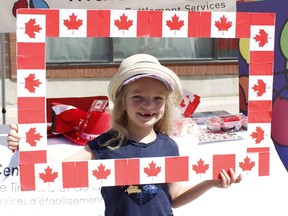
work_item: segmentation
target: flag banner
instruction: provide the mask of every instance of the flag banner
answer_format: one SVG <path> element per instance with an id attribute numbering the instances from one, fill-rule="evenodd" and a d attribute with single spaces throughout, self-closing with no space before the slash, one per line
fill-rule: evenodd
<path id="1" fill-rule="evenodd" d="M 145 1 L 121 0 L 89 1 L 82 1 L 60 0 L 62 1 L 54 0 L 49 0 L 33 1 L 33 3 L 29 3 L 32 1 L 26 0 L 15 0 L 11 1 L 1 1 L 0 13 L 2 17 L 0 21 L 0 32 L 16 32 L 16 11 L 21 8 L 28 9 L 71 9 L 71 11 L 75 9 L 100 9 L 127 10 L 158 11 L 225 11 L 236 12 L 236 0 L 211 0 L 203 2 L 199 2 L 199 0 L 194 0 L 162 1 L 147 0 Z"/>
<path id="2" fill-rule="evenodd" d="M 66 9 L 56 10 L 31 10 L 19 9 L 18 14 L 19 20 L 26 20 L 20 25 L 25 27 L 25 31 L 21 28 L 17 29 L 18 38 L 17 47 L 18 74 L 19 78 L 18 87 L 24 91 L 18 91 L 18 120 L 22 135 L 26 135 L 26 142 L 21 143 L 20 152 L 20 165 L 27 165 L 32 164 L 33 166 L 23 166 L 25 171 L 35 173 L 29 178 L 24 177 L 21 181 L 23 185 L 22 189 L 32 189 L 41 186 L 43 179 L 50 184 L 62 173 L 62 188 L 74 188 L 89 187 L 91 182 L 101 185 L 126 185 L 180 181 L 188 181 L 193 172 L 197 174 L 207 171 L 206 179 L 218 179 L 220 170 L 232 168 L 236 169 L 247 168 L 244 164 L 239 168 L 239 164 L 249 163 L 252 158 L 246 158 L 244 151 L 248 154 L 259 154 L 259 159 L 254 163 L 259 165 L 258 176 L 270 175 L 270 151 L 269 141 L 272 107 L 272 90 L 273 74 L 270 67 L 274 64 L 273 50 L 275 14 L 262 14 L 229 12 L 201 12 L 167 11 L 105 10 Z M 43 34 L 50 35 L 54 34 L 54 37 L 88 37 L 88 33 L 97 36 L 107 34 L 108 37 L 152 37 L 156 35 L 160 37 L 187 37 L 192 34 L 199 37 L 235 38 L 240 35 L 248 35 L 254 42 L 250 44 L 250 61 L 254 72 L 249 78 L 249 91 L 248 106 L 249 110 L 248 125 L 250 137 L 243 146 L 240 160 L 235 149 L 231 152 L 217 152 L 209 156 L 204 154 L 194 158 L 193 165 L 189 162 L 189 157 L 163 158 L 139 158 L 117 159 L 108 163 L 100 160 L 96 162 L 88 163 L 89 161 L 65 162 L 60 165 L 41 165 L 39 169 L 34 167 L 40 163 L 47 163 L 46 154 L 46 142 L 41 141 L 48 138 L 40 124 L 46 124 L 46 98 L 44 89 L 45 85 L 45 39 L 43 43 Z M 184 117 L 190 117 L 200 103 L 200 97 L 184 89 L 183 99 L 180 108 Z M 108 100 L 96 100 L 91 109 L 97 109 L 102 110 L 108 104 Z M 98 32 L 100 21 L 106 24 Z M 258 64 L 264 64 L 270 66 L 265 70 Z M 243 23 L 250 23 L 249 29 L 244 27 Z M 56 182 L 55 188 L 59 187 L 60 183 Z M 144 26 L 138 25 L 144 22 Z M 254 124 L 249 128 L 250 123 Z M 35 178 L 42 178 L 36 181 Z"/>
<path id="3" fill-rule="evenodd" d="M 22 189 L 37 190 L 42 190 L 46 188 L 56 189 L 69 188 L 86 188 L 100 186 L 119 186 L 128 185 L 151 184 L 170 182 L 185 182 L 199 180 L 219 179 L 219 174 L 222 169 L 228 170 L 232 168 L 241 172 L 247 169 L 247 163 L 251 163 L 253 157 L 253 166 L 250 164 L 249 170 L 252 176 L 258 177 L 263 175 L 267 175 L 269 170 L 269 147 L 264 147 L 260 148 L 247 148 L 246 156 L 243 151 L 240 155 L 232 154 L 211 154 L 201 155 L 197 154 L 190 157 L 186 156 L 170 157 L 135 158 L 108 160 L 81 161 L 73 162 L 61 162 L 29 164 L 21 164 L 20 169 L 22 180 Z M 259 169 L 256 170 L 255 163 L 258 165 Z M 25 173 L 29 174 L 29 178 L 25 176 Z M 258 155 L 259 159 L 255 156 Z"/>

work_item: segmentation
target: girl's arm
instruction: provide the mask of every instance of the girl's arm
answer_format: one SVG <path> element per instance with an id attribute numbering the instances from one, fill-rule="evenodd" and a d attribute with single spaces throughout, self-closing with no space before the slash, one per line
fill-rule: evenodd
<path id="1" fill-rule="evenodd" d="M 235 174 L 233 170 L 234 169 L 229 169 L 229 174 L 224 170 L 223 169 L 220 173 L 221 179 L 217 180 L 206 180 L 194 186 L 188 187 L 181 187 L 181 183 L 171 183 L 170 185 L 169 192 L 172 198 L 172 206 L 175 208 L 182 206 L 196 199 L 206 192 L 207 191 L 214 187 L 222 188 L 226 188 L 230 186 L 230 185 L 234 183 L 238 183 L 241 181 L 242 177 L 241 175 L 237 176 Z"/>
<path id="2" fill-rule="evenodd" d="M 95 157 L 92 151 L 88 145 L 87 145 L 79 151 L 74 154 L 75 155 L 70 156 L 62 161 L 65 161 L 63 162 L 69 161 L 73 161 L 86 160 L 90 160 L 95 159 Z"/>

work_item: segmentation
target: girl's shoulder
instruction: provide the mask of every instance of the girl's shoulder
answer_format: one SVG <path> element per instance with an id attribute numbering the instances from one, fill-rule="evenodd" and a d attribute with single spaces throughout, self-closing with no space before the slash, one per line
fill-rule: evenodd
<path id="1" fill-rule="evenodd" d="M 109 140 L 110 140 L 117 135 L 115 131 L 110 130 L 108 131 L 107 131 L 101 134 L 92 140 L 87 143 L 90 147 L 90 148 L 94 149 L 92 148 L 99 148 L 103 147 L 105 143 Z"/>
<path id="2" fill-rule="evenodd" d="M 172 138 L 171 137 L 160 132 L 158 132 L 157 135 L 157 140 L 168 142 L 174 144 L 176 144 L 176 141 Z"/>
<path id="3" fill-rule="evenodd" d="M 157 136 L 156 142 L 158 147 L 162 148 L 163 152 L 165 150 L 170 151 L 169 156 L 171 152 L 172 155 L 176 154 L 177 155 L 179 154 L 179 150 L 178 145 L 175 140 L 170 137 L 167 135 L 160 133 L 158 133 Z"/>

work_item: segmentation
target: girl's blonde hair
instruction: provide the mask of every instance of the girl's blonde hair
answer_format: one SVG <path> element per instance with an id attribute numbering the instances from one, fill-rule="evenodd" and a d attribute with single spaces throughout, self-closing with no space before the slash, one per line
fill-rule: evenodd
<path id="1" fill-rule="evenodd" d="M 115 132 L 115 136 L 111 139 L 107 141 L 104 145 L 113 150 L 120 148 L 123 143 L 129 136 L 129 134 L 126 128 L 128 123 L 127 118 L 127 114 L 125 108 L 125 97 L 127 90 L 127 86 L 123 86 L 119 92 L 116 95 L 111 115 L 111 125 L 112 129 L 111 130 Z M 155 132 L 159 132 L 168 135 L 172 132 L 173 121 L 175 116 L 175 100 L 173 96 L 174 94 L 169 93 L 165 105 L 165 109 L 164 113 L 162 117 L 154 126 Z"/>

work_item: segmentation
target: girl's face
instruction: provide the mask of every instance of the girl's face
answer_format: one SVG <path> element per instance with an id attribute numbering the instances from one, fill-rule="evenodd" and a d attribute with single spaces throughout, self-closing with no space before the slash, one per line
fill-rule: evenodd
<path id="1" fill-rule="evenodd" d="M 125 100 L 128 123 L 128 130 L 135 129 L 147 129 L 151 130 L 155 124 L 161 119 L 164 114 L 165 110 L 165 105 L 169 92 L 166 86 L 162 82 L 152 78 L 142 78 L 135 81 L 130 84 L 128 84 L 127 89 L 125 96 Z"/>

